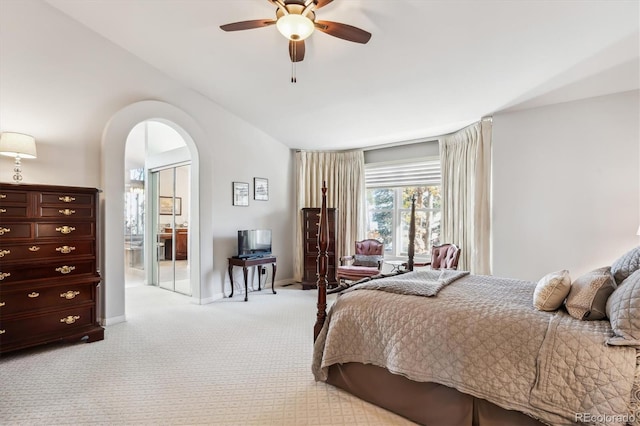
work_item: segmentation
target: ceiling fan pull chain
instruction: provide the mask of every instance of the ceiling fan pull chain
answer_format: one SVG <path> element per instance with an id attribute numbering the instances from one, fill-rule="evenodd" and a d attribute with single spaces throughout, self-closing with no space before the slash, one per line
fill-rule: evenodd
<path id="1" fill-rule="evenodd" d="M 293 43 L 292 49 L 293 53 L 291 62 L 292 66 L 291 73 L 291 83 L 297 83 L 296 72 L 296 64 L 295 60 L 297 59 L 297 43 Z"/>

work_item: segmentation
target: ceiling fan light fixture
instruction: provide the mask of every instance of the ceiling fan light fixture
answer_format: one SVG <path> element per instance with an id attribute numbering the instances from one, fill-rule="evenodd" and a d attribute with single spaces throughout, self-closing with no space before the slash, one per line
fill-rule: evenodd
<path id="1" fill-rule="evenodd" d="M 276 26 L 279 32 L 288 39 L 294 41 L 300 41 L 309 37 L 314 32 L 314 24 L 312 20 L 304 16 L 297 14 L 287 14 L 277 19 Z"/>

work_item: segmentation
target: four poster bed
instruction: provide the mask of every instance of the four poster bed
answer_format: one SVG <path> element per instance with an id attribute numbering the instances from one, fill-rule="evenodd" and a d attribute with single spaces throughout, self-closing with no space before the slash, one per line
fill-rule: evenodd
<path id="1" fill-rule="evenodd" d="M 419 270 L 368 279 L 337 289 L 340 293 L 327 315 L 326 308 L 327 282 L 326 278 L 327 264 L 326 187 L 323 190 L 319 235 L 317 320 L 314 329 L 314 354 L 312 370 L 316 379 L 333 385 L 418 423 L 432 425 L 491 425 L 640 424 L 640 369 L 637 365 L 638 349 L 633 346 L 614 346 L 605 344 L 613 335 L 609 320 L 583 321 L 572 318 L 564 309 L 553 312 L 538 311 L 531 303 L 536 283 L 496 277 L 472 275 L 463 271 L 441 271 Z M 412 269 L 414 232 L 410 231 L 408 270 Z M 412 231 L 415 213 L 412 207 Z"/>

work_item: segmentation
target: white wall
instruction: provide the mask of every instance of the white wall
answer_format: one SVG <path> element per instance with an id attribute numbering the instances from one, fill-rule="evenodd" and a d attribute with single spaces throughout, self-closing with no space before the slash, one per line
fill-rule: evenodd
<path id="1" fill-rule="evenodd" d="M 188 118 L 188 126 L 178 122 L 185 129 L 198 129 L 192 136 L 200 162 L 199 174 L 200 262 L 201 300 L 209 301 L 221 296 L 225 281 L 228 295 L 227 258 L 236 253 L 236 229 L 261 227 L 273 229 L 274 248 L 278 257 L 278 280 L 289 280 L 293 275 L 291 229 L 293 218 L 291 153 L 287 147 L 196 92 L 185 88 L 169 77 L 39 0 L 1 1 L 0 12 L 0 127 L 0 131 L 14 131 L 32 134 L 37 138 L 38 159 L 23 161 L 24 182 L 99 187 L 107 194 L 114 194 L 114 188 L 124 188 L 124 148 L 127 135 L 137 123 L 115 123 L 108 144 L 122 144 L 117 147 L 101 145 L 114 116 L 129 106 L 145 100 L 161 101 L 178 109 Z M 119 222 L 108 217 L 122 215 L 122 197 L 110 195 L 103 202 L 105 232 L 102 253 L 117 253 L 118 258 L 103 264 L 103 291 L 109 292 L 103 299 L 105 316 L 113 321 L 124 319 L 123 239 Z M 253 177 L 269 178 L 271 200 L 258 202 L 251 199 L 250 207 L 232 207 L 231 202 L 231 181 L 252 182 Z M 0 158 L 0 181 L 11 181 L 11 158 Z M 171 118 L 152 116 L 144 119 Z"/>
<path id="2" fill-rule="evenodd" d="M 639 243 L 636 232 L 640 223 L 640 170 L 639 91 L 616 94 L 519 111 L 495 113 L 493 121 L 493 274 L 536 281 L 548 272 L 568 268 L 573 279 L 592 269 L 610 264 L 619 256 Z"/>

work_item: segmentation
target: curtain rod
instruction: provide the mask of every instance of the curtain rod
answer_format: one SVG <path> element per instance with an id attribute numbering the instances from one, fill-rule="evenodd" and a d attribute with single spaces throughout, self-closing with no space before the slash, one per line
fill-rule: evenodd
<path id="1" fill-rule="evenodd" d="M 421 143 L 438 143 L 438 137 L 429 138 L 422 138 L 404 141 L 394 142 L 379 145 L 371 146 L 364 148 L 363 147 L 363 151 L 369 151 L 399 146 L 416 144 Z"/>

